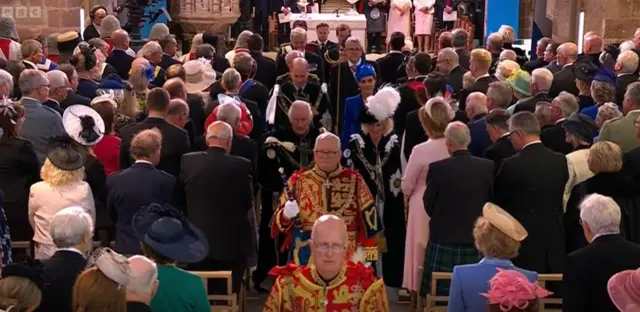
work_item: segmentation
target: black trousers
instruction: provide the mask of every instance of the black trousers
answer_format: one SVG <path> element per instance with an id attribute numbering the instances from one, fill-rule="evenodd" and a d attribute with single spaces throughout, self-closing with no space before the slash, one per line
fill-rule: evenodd
<path id="1" fill-rule="evenodd" d="M 291 28 L 290 23 L 281 23 L 279 22 L 279 18 L 277 18 L 278 28 L 278 45 L 289 42 L 290 40 L 290 36 Z"/>
<path id="2" fill-rule="evenodd" d="M 263 50 L 267 50 L 269 46 L 269 23 L 268 19 L 269 15 L 267 12 L 258 11 L 256 10 L 255 16 L 253 22 L 253 27 L 254 33 L 258 33 L 263 37 L 264 45 Z"/>
<path id="3" fill-rule="evenodd" d="M 189 270 L 196 271 L 232 271 L 232 290 L 234 294 L 239 294 L 242 285 L 242 281 L 247 267 L 247 258 L 241 258 L 243 259 L 228 260 L 207 259 L 198 263 L 189 265 Z M 226 281 L 221 279 L 209 279 L 208 284 L 209 294 L 227 294 Z"/>
<path id="4" fill-rule="evenodd" d="M 367 52 L 371 53 L 373 48 L 375 48 L 378 53 L 382 53 L 381 36 L 381 32 L 368 32 L 367 34 L 368 38 L 367 39 L 368 43 Z"/>
<path id="5" fill-rule="evenodd" d="M 257 267 L 252 276 L 254 283 L 257 285 L 261 284 L 266 278 L 268 276 L 268 272 L 276 265 L 285 265 L 287 261 L 287 252 L 280 252 L 282 242 L 284 241 L 284 235 L 280 235 L 277 241 L 272 238 L 271 233 L 271 223 L 274 212 L 271 204 L 273 201 L 273 192 L 263 188 L 261 192 L 261 200 L 262 204 L 259 230 L 258 253 L 258 260 Z"/>

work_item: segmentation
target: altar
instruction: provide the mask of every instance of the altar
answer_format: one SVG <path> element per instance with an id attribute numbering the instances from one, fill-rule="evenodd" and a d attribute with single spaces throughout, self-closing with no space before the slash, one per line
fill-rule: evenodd
<path id="1" fill-rule="evenodd" d="M 330 30 L 329 33 L 329 40 L 336 42 L 338 41 L 336 34 L 336 28 L 341 24 L 347 24 L 351 29 L 351 35 L 360 39 L 363 45 L 365 44 L 367 38 L 366 33 L 366 18 L 364 14 L 355 15 L 339 14 L 337 17 L 335 13 L 307 13 L 304 17 L 300 14 L 292 13 L 290 22 L 292 26 L 295 20 L 302 20 L 306 21 L 308 27 L 307 38 L 309 42 L 317 39 L 316 28 L 317 25 L 323 22 L 329 25 Z"/>

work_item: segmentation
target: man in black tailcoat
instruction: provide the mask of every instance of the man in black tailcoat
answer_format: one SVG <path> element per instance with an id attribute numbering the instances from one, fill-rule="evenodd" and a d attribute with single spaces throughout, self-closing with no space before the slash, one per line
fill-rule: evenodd
<path id="1" fill-rule="evenodd" d="M 376 61 L 380 68 L 381 78 L 380 76 L 381 84 L 394 83 L 398 80 L 397 73 L 398 68 L 404 62 L 405 56 L 402 52 L 402 48 L 404 47 L 405 43 L 405 35 L 401 32 L 393 32 L 389 41 L 390 51 L 385 56 L 381 58 Z"/>
<path id="2" fill-rule="evenodd" d="M 493 144 L 484 151 L 483 157 L 494 161 L 496 173 L 502 164 L 503 160 L 514 155 L 515 154 L 515 150 L 509 139 L 508 121 L 510 116 L 504 109 L 494 109 L 486 116 L 485 121 L 487 132 Z"/>

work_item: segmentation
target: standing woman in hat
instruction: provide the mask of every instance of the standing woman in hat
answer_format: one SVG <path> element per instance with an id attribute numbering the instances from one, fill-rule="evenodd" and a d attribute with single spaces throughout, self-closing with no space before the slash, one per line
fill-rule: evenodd
<path id="1" fill-rule="evenodd" d="M 394 88 L 386 87 L 367 99 L 364 110 L 360 114 L 361 129 L 358 133 L 352 134 L 347 148 L 343 153 L 345 163 L 360 172 L 374 198 L 378 216 L 382 221 L 384 232 L 378 240 L 386 242 L 385 250 L 379 250 L 383 254 L 377 258 L 382 260 L 377 267 L 378 275 L 382 275 L 386 286 L 394 288 L 401 288 L 402 284 L 406 231 L 404 199 L 401 189 L 400 149 L 400 143 L 394 130 L 392 117 L 401 99 L 399 94 Z"/>
<path id="2" fill-rule="evenodd" d="M 65 110 L 63 116 L 63 125 L 67 134 L 84 147 L 83 154 L 84 158 L 85 180 L 89 185 L 94 199 L 96 215 L 94 219 L 97 236 L 102 242 L 104 246 L 108 246 L 111 238 L 107 239 L 108 235 L 112 228 L 112 224 L 106 206 L 107 194 L 105 169 L 101 161 L 98 159 L 94 150 L 95 145 L 103 139 L 105 132 L 105 123 L 101 116 L 92 108 L 82 105 L 72 105 Z"/>
<path id="3" fill-rule="evenodd" d="M 475 264 L 461 265 L 454 266 L 449 295 L 448 311 L 461 312 L 478 312 L 487 311 L 487 299 L 478 295 L 489 290 L 489 282 L 498 270 L 512 270 L 522 273 L 529 282 L 535 282 L 538 276 L 536 272 L 525 270 L 517 267 L 510 261 L 517 256 L 522 241 L 527 237 L 528 233 L 520 223 L 508 213 L 493 203 L 486 203 L 483 209 L 483 215 L 477 219 L 473 231 L 473 235 L 476 247 L 484 257 L 481 261 Z"/>
<path id="4" fill-rule="evenodd" d="M 96 49 L 85 42 L 81 42 L 75 50 L 72 58 L 69 63 L 74 66 L 78 75 L 78 85 L 76 93 L 87 98 L 92 99 L 97 96 L 96 91 L 98 87 L 98 83 L 94 80 L 96 71 L 99 71 L 97 56 L 94 54 Z"/>
<path id="5" fill-rule="evenodd" d="M 342 132 L 341 138 L 342 150 L 346 149 L 351 138 L 351 135 L 359 133 L 361 129 L 361 124 L 359 120 L 360 115 L 365 109 L 365 104 L 368 98 L 374 94 L 376 90 L 376 72 L 373 66 L 363 61 L 362 64 L 357 67 L 354 75 L 360 90 L 360 94 L 346 98 L 344 106 Z"/>
<path id="6" fill-rule="evenodd" d="M 588 116 L 595 120 L 599 107 L 608 102 L 615 102 L 616 90 L 616 77 L 613 71 L 603 66 L 601 66 L 594 77 L 590 87 L 590 94 L 594 101 L 594 105 L 581 110 L 580 113 Z M 580 103 L 580 107 L 582 107 L 582 103 Z"/>
<path id="7" fill-rule="evenodd" d="M 207 312 L 211 310 L 206 290 L 200 277 L 177 267 L 177 263 L 185 264 L 201 262 L 207 255 L 209 248 L 207 240 L 201 231 L 191 223 L 177 210 L 169 206 L 163 206 L 156 204 L 152 204 L 136 213 L 133 218 L 133 226 L 136 233 L 141 242 L 143 254 L 157 264 L 159 286 L 150 305 L 154 312 Z M 186 250 L 184 246 L 190 246 Z M 174 285 L 181 285 L 175 288 Z"/>
<path id="8" fill-rule="evenodd" d="M 30 223 L 34 231 L 33 239 L 35 243 L 35 259 L 48 259 L 55 251 L 55 246 L 49 233 L 49 224 L 53 217 L 58 211 L 71 206 L 78 206 L 84 208 L 92 217 L 95 224 L 95 206 L 92 192 L 88 183 L 84 182 L 85 174 L 84 165 L 85 159 L 82 147 L 69 136 L 54 138 L 52 146 L 41 169 L 42 182 L 38 182 L 31 186 L 28 207 L 28 215 Z"/>
<path id="9" fill-rule="evenodd" d="M 40 165 L 32 145 L 29 141 L 20 137 L 19 133 L 25 118 L 24 106 L 6 101 L 0 101 L 0 187 L 5 193 L 4 207 L 8 220 L 11 220 L 11 235 L 15 241 L 28 241 L 32 239 L 33 233 L 27 216 L 24 212 L 28 208 L 29 194 L 29 188 L 40 179 Z"/>
<path id="10" fill-rule="evenodd" d="M 598 70 L 598 65 L 593 63 L 587 58 L 582 58 L 577 60 L 573 67 L 573 71 L 576 78 L 576 86 L 579 91 L 578 99 L 579 105 L 579 111 L 594 106 L 594 99 L 591 95 L 591 87 L 594 77 Z"/>
<path id="11" fill-rule="evenodd" d="M 598 129 L 594 121 L 588 116 L 582 114 L 574 113 L 562 124 L 562 128 L 566 131 L 566 142 L 573 146 L 573 152 L 566 155 L 569 173 L 569 178 L 565 187 L 563 202 L 565 208 L 572 190 L 574 186 L 593 176 L 593 172 L 589 168 L 587 160 L 589 153 L 589 149 L 593 143 L 593 139 L 598 134 Z"/>

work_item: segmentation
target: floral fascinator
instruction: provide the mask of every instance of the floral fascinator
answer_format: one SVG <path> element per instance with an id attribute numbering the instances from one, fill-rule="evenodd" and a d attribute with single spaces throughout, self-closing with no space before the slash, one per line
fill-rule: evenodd
<path id="1" fill-rule="evenodd" d="M 101 248 L 94 251 L 88 260 L 87 268 L 95 267 L 103 273 L 109 279 L 118 284 L 118 289 L 124 289 L 130 282 L 132 273 L 130 268 L 128 259 L 124 256 L 115 252 L 109 248 Z"/>
<path id="2" fill-rule="evenodd" d="M 538 284 L 530 282 L 522 273 L 514 270 L 506 270 L 498 268 L 498 273 L 489 281 L 490 289 L 487 293 L 481 293 L 481 295 L 488 298 L 488 303 L 492 305 L 498 304 L 501 311 L 507 312 L 513 309 L 524 309 L 529 306 L 530 301 L 546 297 L 552 294 L 552 293 L 540 287 Z"/>

